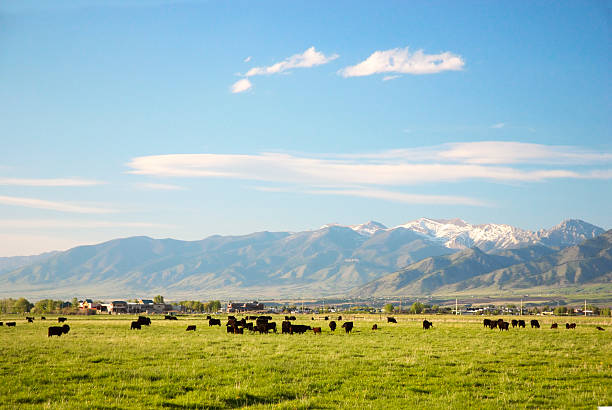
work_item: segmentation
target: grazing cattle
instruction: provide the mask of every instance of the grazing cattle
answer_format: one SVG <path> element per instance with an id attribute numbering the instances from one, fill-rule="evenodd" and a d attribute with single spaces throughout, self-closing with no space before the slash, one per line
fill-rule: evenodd
<path id="1" fill-rule="evenodd" d="M 525 321 L 521 319 L 521 320 L 518 321 L 518 327 L 520 328 L 522 328 L 520 327 L 525 328 L 526 323 L 525 322 Z"/>
<path id="2" fill-rule="evenodd" d="M 226 326 L 232 326 L 232 327 L 237 324 L 235 317 L 234 319 L 230 318 L 230 320 L 229 318 L 226 324 Z"/>
<path id="3" fill-rule="evenodd" d="M 9 327 L 16 327 L 16 322 L 6 322 L 6 326 Z"/>
<path id="4" fill-rule="evenodd" d="M 255 320 L 259 317 L 255 316 L 248 316 L 248 319 L 251 320 Z"/>
<path id="5" fill-rule="evenodd" d="M 164 318 L 164 320 L 177 320 L 179 319 L 175 316 L 169 315 L 165 315 Z"/>
<path id="6" fill-rule="evenodd" d="M 353 327 L 353 322 L 344 322 L 341 327 L 344 328 L 346 333 L 350 333 L 352 331 Z"/>
<path id="7" fill-rule="evenodd" d="M 254 331 L 254 327 L 253 323 L 246 323 L 244 327 L 250 331 L 252 332 Z"/>
<path id="8" fill-rule="evenodd" d="M 372 326 L 372 330 L 378 330 L 377 324 L 375 324 Z"/>
<path id="9" fill-rule="evenodd" d="M 281 333 L 284 334 L 290 334 L 291 332 L 291 322 L 287 320 L 281 323 Z"/>
<path id="10" fill-rule="evenodd" d="M 209 327 L 212 326 L 216 325 L 221 326 L 221 320 L 219 319 L 209 319 Z"/>
<path id="11" fill-rule="evenodd" d="M 290 334 L 296 333 L 301 334 L 305 333 L 307 331 L 312 329 L 311 327 L 307 325 L 303 325 L 291 324 L 290 327 Z"/>
<path id="12" fill-rule="evenodd" d="M 137 321 L 132 321 L 131 324 L 130 330 L 141 330 L 141 324 Z"/>
<path id="13" fill-rule="evenodd" d="M 141 325 L 149 326 L 151 323 L 151 319 L 147 317 L 141 316 L 139 316 L 137 320 L 137 322 Z"/>
<path id="14" fill-rule="evenodd" d="M 489 324 L 490 329 L 494 329 L 498 327 L 498 321 L 491 320 Z"/>
<path id="15" fill-rule="evenodd" d="M 274 333 L 277 333 L 277 329 L 276 324 L 275 322 L 268 322 L 267 325 L 267 331 L 272 330 L 273 330 Z"/>
<path id="16" fill-rule="evenodd" d="M 316 319 L 313 317 L 311 317 L 311 320 L 314 321 Z"/>
<path id="17" fill-rule="evenodd" d="M 283 320 L 288 321 L 290 320 L 289 317 L 290 316 L 285 316 L 285 319 Z"/>
<path id="18" fill-rule="evenodd" d="M 26 319 L 28 323 L 33 323 L 33 318 L 27 317 Z"/>
<path id="19" fill-rule="evenodd" d="M 297 320 L 295 316 L 289 316 L 289 319 L 287 320 L 293 321 Z"/>
<path id="20" fill-rule="evenodd" d="M 535 328 L 534 327 L 539 329 L 540 328 L 540 324 L 539 324 L 538 320 L 537 320 L 534 319 L 530 321 L 531 328 Z"/>
<path id="21" fill-rule="evenodd" d="M 0 326 L 3 326 L 3 322 L 0 321 Z"/>
<path id="22" fill-rule="evenodd" d="M 513 319 L 511 322 L 512 328 L 513 328 L 517 327 L 518 323 L 518 320 Z"/>
<path id="23" fill-rule="evenodd" d="M 57 319 L 58 323 L 66 322 L 67 320 L 67 318 L 63 317 L 58 317 Z"/>
<path id="24" fill-rule="evenodd" d="M 556 329 L 558 328 L 558 324 L 557 323 L 553 323 L 552 325 L 551 323 L 551 329 Z"/>
<path id="25" fill-rule="evenodd" d="M 335 331 L 336 327 L 336 322 L 334 321 L 330 321 L 329 325 L 330 329 L 332 332 Z"/>
<path id="26" fill-rule="evenodd" d="M 322 327 L 315 327 L 311 330 L 313 330 L 314 334 L 318 334 L 316 333 L 320 334 L 322 333 L 321 328 Z"/>
<path id="27" fill-rule="evenodd" d="M 499 326 L 500 331 L 506 330 L 507 332 L 509 329 L 509 323 L 504 321 L 500 322 L 502 323 L 498 323 L 498 328 Z"/>
<path id="28" fill-rule="evenodd" d="M 231 315 L 228 315 L 228 320 L 236 320 L 235 316 Z"/>
<path id="29" fill-rule="evenodd" d="M 570 329 L 570 327 L 569 323 L 566 323 L 565 325 L 566 329 Z"/>
<path id="30" fill-rule="evenodd" d="M 433 327 L 433 323 L 427 320 L 423 320 L 423 328 L 424 330 L 428 330 L 431 327 Z"/>
<path id="31" fill-rule="evenodd" d="M 576 323 L 571 323 L 569 326 L 570 329 L 575 329 L 576 327 Z"/>
<path id="32" fill-rule="evenodd" d="M 210 320 L 212 317 L 209 315 L 207 315 L 206 318 L 206 320 Z"/>
<path id="33" fill-rule="evenodd" d="M 52 326 L 48 328 L 48 337 L 55 336 L 60 336 L 64 333 L 63 331 L 63 327 L 61 326 Z"/>
<path id="34" fill-rule="evenodd" d="M 234 326 L 227 325 L 226 328 L 226 332 L 229 333 L 234 333 Z"/>
<path id="35" fill-rule="evenodd" d="M 42 316 L 41 319 L 42 320 L 46 320 L 46 317 Z"/>
<path id="36" fill-rule="evenodd" d="M 234 329 L 234 334 L 243 334 L 244 332 L 244 328 L 242 327 L 235 326 Z"/>
<path id="37" fill-rule="evenodd" d="M 486 317 L 483 321 L 483 326 L 486 327 L 490 327 L 491 323 L 491 320 L 487 318 Z"/>
<path id="38" fill-rule="evenodd" d="M 604 331 L 605 329 L 599 326 L 597 326 L 596 329 L 600 331 Z"/>
<path id="39" fill-rule="evenodd" d="M 397 323 L 396 319 L 392 317 L 387 317 L 387 323 Z"/>
<path id="40" fill-rule="evenodd" d="M 196 331 L 196 325 L 188 325 L 186 329 L 186 331 Z"/>
<path id="41" fill-rule="evenodd" d="M 260 334 L 269 332 L 269 330 L 273 330 L 276 334 L 277 331 L 275 322 L 267 322 L 259 321 L 261 322 L 257 323 L 256 329 Z"/>
<path id="42" fill-rule="evenodd" d="M 324 318 L 325 321 L 328 321 L 329 319 L 328 315 L 327 317 L 326 315 Z"/>

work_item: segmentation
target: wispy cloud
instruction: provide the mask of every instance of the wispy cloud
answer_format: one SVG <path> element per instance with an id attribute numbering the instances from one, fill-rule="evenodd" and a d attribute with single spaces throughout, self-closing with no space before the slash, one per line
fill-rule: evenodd
<path id="1" fill-rule="evenodd" d="M 460 70 L 464 67 L 465 63 L 461 56 L 449 52 L 445 52 L 438 54 L 426 54 L 421 50 L 411 53 L 408 47 L 374 52 L 365 60 L 355 65 L 346 67 L 340 70 L 338 73 L 344 77 L 351 77 L 366 76 L 383 73 L 414 74 L 429 74 L 438 73 L 444 71 L 456 71 Z"/>
<path id="2" fill-rule="evenodd" d="M 252 88 L 252 83 L 246 77 L 235 82 L 231 87 L 231 92 L 234 93 L 241 93 L 247 91 Z"/>
<path id="3" fill-rule="evenodd" d="M 185 188 L 181 186 L 177 185 L 170 184 L 148 183 L 138 183 L 134 186 L 139 189 L 150 190 L 162 190 L 169 191 L 184 190 Z"/>
<path id="4" fill-rule="evenodd" d="M 164 228 L 172 227 L 168 225 L 146 222 L 138 222 L 86 220 L 66 220 L 44 219 L 0 219 L 0 228 L 15 229 L 70 229 L 85 228 L 89 229 L 98 228 Z"/>
<path id="5" fill-rule="evenodd" d="M 383 81 L 388 81 L 396 79 L 402 77 L 399 75 L 391 75 L 383 77 Z"/>
<path id="6" fill-rule="evenodd" d="M 91 180 L 76 178 L 39 178 L 35 179 L 29 178 L 10 178 L 0 177 L 0 185 L 7 186 L 26 186 L 49 187 L 74 187 L 91 186 L 105 184 L 103 181 Z"/>
<path id="7" fill-rule="evenodd" d="M 491 126 L 490 128 L 495 129 L 499 129 L 504 128 L 506 124 L 502 122 L 501 123 L 497 123 Z"/>
<path id="8" fill-rule="evenodd" d="M 252 88 L 252 84 L 248 78 L 254 76 L 280 74 L 295 68 L 308 68 L 326 64 L 340 57 L 336 54 L 326 56 L 321 52 L 317 51 L 313 45 L 302 53 L 295 54 L 289 57 L 284 60 L 268 66 L 254 67 L 250 69 L 244 74 L 244 78 L 235 82 L 231 87 L 231 93 L 240 93 L 248 90 Z M 249 62 L 252 58 L 249 56 L 243 62 Z"/>
<path id="9" fill-rule="evenodd" d="M 6 196 L 0 196 L 0 204 L 25 207 L 30 208 L 50 210 L 71 213 L 96 214 L 104 214 L 116 212 L 116 210 L 106 208 L 86 206 L 67 202 L 61 202 L 51 201 L 34 198 L 30 198 Z"/>
<path id="10" fill-rule="evenodd" d="M 339 57 L 337 54 L 326 56 L 322 53 L 316 50 L 315 47 L 310 47 L 302 53 L 293 55 L 282 61 L 269 66 L 251 68 L 245 75 L 246 77 L 250 77 L 258 75 L 268 75 L 281 73 L 294 68 L 308 68 L 329 63 Z"/>

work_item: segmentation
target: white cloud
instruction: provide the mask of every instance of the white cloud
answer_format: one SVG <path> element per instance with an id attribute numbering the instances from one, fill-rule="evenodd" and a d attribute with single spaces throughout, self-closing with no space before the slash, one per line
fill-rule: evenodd
<path id="1" fill-rule="evenodd" d="M 408 47 L 380 51 L 376 51 L 365 60 L 353 66 L 348 66 L 338 72 L 344 77 L 350 77 L 365 76 L 382 73 L 419 74 L 429 74 L 438 73 L 444 71 L 457 71 L 462 69 L 465 63 L 461 56 L 448 52 L 437 54 L 426 54 L 421 50 L 411 53 Z"/>
<path id="2" fill-rule="evenodd" d="M 148 183 L 139 183 L 134 185 L 139 189 L 150 190 L 183 190 L 186 188 L 176 185 L 170 184 Z"/>
<path id="3" fill-rule="evenodd" d="M 505 127 L 505 123 L 501 122 L 503 123 L 498 123 L 491 126 L 490 128 L 496 129 L 500 129 L 504 127 Z"/>
<path id="4" fill-rule="evenodd" d="M 33 198 L 14 197 L 6 196 L 0 196 L 0 204 L 25 207 L 30 208 L 50 210 L 63 212 L 74 213 L 97 214 L 103 214 L 115 212 L 113 209 L 85 206 L 72 203 L 51 201 Z"/>
<path id="5" fill-rule="evenodd" d="M 85 228 L 89 229 L 98 228 L 148 228 L 161 227 L 166 228 L 171 226 L 167 225 L 144 222 L 105 221 L 95 220 L 66 220 L 44 219 L 0 219 L 0 228 L 7 229 L 72 229 Z"/>
<path id="6" fill-rule="evenodd" d="M 383 77 L 383 81 L 388 81 L 402 77 L 399 75 L 391 75 Z"/>
<path id="7" fill-rule="evenodd" d="M 247 63 L 251 61 L 252 57 L 253 56 L 249 56 L 247 57 L 242 61 L 246 63 Z"/>
<path id="8" fill-rule="evenodd" d="M 75 187 L 84 186 L 91 186 L 105 184 L 105 182 L 100 181 L 75 178 L 56 178 L 46 179 L 38 178 L 40 179 L 18 178 L 6 178 L 0 177 L 0 185 L 9 186 L 27 186 L 50 187 L 66 187 L 71 186 Z"/>
<path id="9" fill-rule="evenodd" d="M 259 75 L 268 75 L 281 73 L 293 68 L 307 68 L 328 63 L 339 57 L 336 53 L 326 57 L 323 53 L 316 51 L 315 47 L 311 47 L 302 53 L 293 55 L 282 61 L 266 67 L 255 67 L 250 69 L 244 76 L 249 77 Z"/>
<path id="10" fill-rule="evenodd" d="M 501 166 L 501 164 L 530 163 L 534 164 L 549 163 L 571 164 L 607 160 L 612 160 L 612 154 L 603 154 L 588 152 L 568 151 L 564 148 L 534 144 L 494 142 L 476 142 L 453 144 L 409 150 L 399 150 L 370 154 L 354 154 L 342 156 L 300 156 L 277 153 L 266 153 L 251 155 L 219 154 L 185 154 L 138 157 L 131 160 L 129 164 L 134 174 L 174 177 L 212 177 L 324 186 L 370 185 L 375 186 L 397 186 L 441 182 L 453 182 L 467 180 L 482 180 L 504 182 L 521 182 L 540 181 L 558 178 L 584 178 L 605 177 L 607 170 L 599 170 L 599 174 L 586 173 L 568 169 L 528 168 Z"/>
<path id="11" fill-rule="evenodd" d="M 245 78 L 237 81 L 232 85 L 231 90 L 232 93 L 239 93 L 244 92 L 252 88 L 252 85 L 249 79 Z"/>

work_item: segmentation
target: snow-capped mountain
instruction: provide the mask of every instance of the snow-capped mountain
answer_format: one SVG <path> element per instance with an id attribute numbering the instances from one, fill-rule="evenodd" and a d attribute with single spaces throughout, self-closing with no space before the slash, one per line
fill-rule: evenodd
<path id="1" fill-rule="evenodd" d="M 536 244 L 559 247 L 575 245 L 585 240 L 602 234 L 605 230 L 580 220 L 568 220 L 548 230 L 544 229 L 536 232 L 530 231 L 504 224 L 484 224 L 474 225 L 460 219 L 440 220 L 425 218 L 420 218 L 392 228 L 388 228 L 377 222 L 369 222 L 365 224 L 350 226 L 350 228 L 363 235 L 370 236 L 382 231 L 388 231 L 398 229 L 406 229 L 419 234 L 428 239 L 442 243 L 446 247 L 452 249 L 461 249 L 477 247 L 484 251 L 495 249 L 511 249 Z"/>

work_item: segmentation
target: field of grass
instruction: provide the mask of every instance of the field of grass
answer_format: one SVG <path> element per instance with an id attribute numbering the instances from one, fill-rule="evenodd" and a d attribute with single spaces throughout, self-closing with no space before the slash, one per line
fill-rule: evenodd
<path id="1" fill-rule="evenodd" d="M 392 408 L 593 408 L 599 405 L 612 405 L 612 321 L 608 318 L 537 318 L 544 324 L 542 329 L 510 329 L 509 333 L 482 328 L 482 317 L 429 316 L 435 327 L 428 331 L 422 330 L 419 316 L 400 316 L 397 324 L 388 324 L 377 315 L 355 318 L 355 332 L 347 335 L 339 328 L 332 334 L 325 321 L 311 321 L 309 317 L 298 317 L 298 323 L 323 327 L 323 334 L 281 335 L 278 317 L 279 334 L 227 334 L 224 327 L 209 327 L 202 317 L 182 317 L 177 321 L 166 321 L 152 316 L 152 325 L 139 331 L 129 331 L 130 316 L 69 317 L 70 333 L 61 337 L 47 338 L 47 327 L 55 324 L 53 318 L 28 324 L 22 317 L 1 317 L 0 321 L 17 320 L 17 328 L 0 327 L 0 408 L 211 408 Z M 578 323 L 577 330 L 548 329 L 553 321 Z M 188 323 L 197 325 L 197 332 L 184 332 Z M 383 328 L 377 331 L 370 330 L 374 322 Z M 606 331 L 596 331 L 595 325 L 602 325 Z"/>

